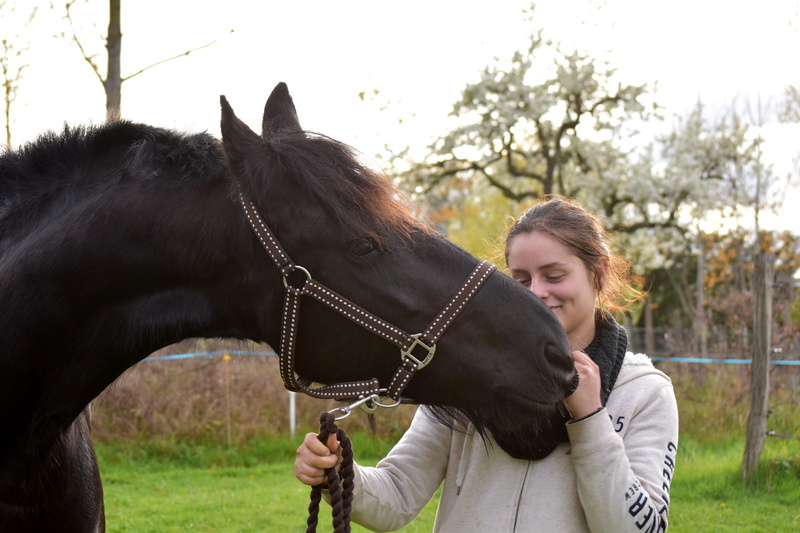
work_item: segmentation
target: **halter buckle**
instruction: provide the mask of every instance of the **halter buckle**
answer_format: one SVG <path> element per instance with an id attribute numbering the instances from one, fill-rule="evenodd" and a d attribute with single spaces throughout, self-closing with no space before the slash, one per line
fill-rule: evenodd
<path id="1" fill-rule="evenodd" d="M 414 340 L 407 350 L 401 349 L 401 360 L 409 359 L 417 364 L 416 369 L 418 370 L 426 366 L 432 359 L 436 349 L 436 345 L 428 346 L 421 339 L 422 333 L 410 335 Z M 416 356 L 412 353 L 418 346 L 428 352 L 422 356 Z"/>

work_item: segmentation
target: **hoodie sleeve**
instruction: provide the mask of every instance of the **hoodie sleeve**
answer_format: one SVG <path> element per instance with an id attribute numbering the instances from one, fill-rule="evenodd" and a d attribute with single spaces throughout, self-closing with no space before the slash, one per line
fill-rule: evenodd
<path id="1" fill-rule="evenodd" d="M 448 462 L 451 436 L 450 430 L 429 419 L 424 408 L 420 408 L 415 415 L 409 429 L 386 457 L 374 467 L 356 466 L 354 481 L 354 495 L 352 513 L 352 521 L 375 531 L 392 531 L 400 528 L 412 521 L 432 498 L 444 479 Z"/>
<path id="2" fill-rule="evenodd" d="M 677 405 L 671 383 L 665 375 L 650 373 L 631 381 L 614 391 L 623 402 L 615 402 L 620 408 L 611 417 L 605 408 L 589 418 L 566 425 L 572 447 L 572 458 L 577 478 L 578 494 L 592 533 L 657 532 L 666 531 L 669 505 L 669 491 L 674 469 L 678 438 L 678 418 Z"/>

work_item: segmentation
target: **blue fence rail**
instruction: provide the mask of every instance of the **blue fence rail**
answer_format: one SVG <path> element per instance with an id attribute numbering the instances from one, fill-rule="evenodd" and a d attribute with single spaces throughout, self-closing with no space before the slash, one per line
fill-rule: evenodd
<path id="1" fill-rule="evenodd" d="M 199 352 L 147 357 L 143 361 L 173 360 L 186 359 L 200 357 L 212 358 L 218 355 L 247 355 L 277 357 L 277 353 L 270 351 L 265 351 L 259 352 L 236 350 L 216 350 L 218 351 Z M 661 356 L 654 356 L 649 359 L 656 361 L 688 363 L 707 364 L 752 364 L 752 359 L 726 358 L 675 357 Z M 771 360 L 770 364 L 785 366 L 800 366 L 800 360 Z"/>
<path id="2" fill-rule="evenodd" d="M 190 358 L 201 357 L 212 358 L 217 355 L 249 355 L 262 356 L 277 357 L 276 353 L 271 351 L 259 352 L 232 350 L 216 350 L 218 351 L 188 353 L 157 356 L 151 356 L 142 360 L 142 362 L 151 361 L 188 359 Z"/>
<path id="3" fill-rule="evenodd" d="M 216 356 L 222 356 L 224 360 L 228 360 L 227 356 L 234 355 L 244 355 L 277 357 L 277 353 L 270 351 L 258 351 L 260 352 L 237 350 L 215 350 L 217 351 L 198 352 L 153 356 L 145 358 L 142 362 L 148 362 L 187 359 L 201 357 L 212 359 Z M 650 360 L 657 361 L 702 364 L 735 364 L 740 365 L 753 363 L 751 359 L 725 358 L 677 357 L 654 356 Z M 295 393 L 289 392 L 289 419 L 290 435 L 294 437 L 296 430 L 296 414 Z M 800 360 L 771 360 L 770 364 L 788 366 L 800 366 Z M 793 434 L 785 434 L 768 431 L 768 435 L 788 439 L 795 438 Z M 228 445 L 231 445 L 231 435 L 230 418 L 226 423 L 228 435 Z"/>
<path id="4" fill-rule="evenodd" d="M 688 357 L 669 357 L 655 356 L 650 359 L 656 361 L 691 363 L 710 364 L 752 364 L 752 359 L 723 358 L 710 358 Z M 792 366 L 800 366 L 800 361 L 796 360 L 771 360 L 770 363 L 775 365 Z"/>

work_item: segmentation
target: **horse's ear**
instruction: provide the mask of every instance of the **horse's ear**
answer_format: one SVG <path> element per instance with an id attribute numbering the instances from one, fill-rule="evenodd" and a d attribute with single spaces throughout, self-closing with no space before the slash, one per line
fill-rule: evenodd
<path id="1" fill-rule="evenodd" d="M 298 132 L 302 130 L 293 101 L 289 93 L 288 86 L 281 81 L 273 90 L 266 103 L 262 123 L 262 138 L 267 139 L 279 133 Z"/>
<path id="2" fill-rule="evenodd" d="M 246 164 L 254 158 L 265 153 L 263 140 L 235 115 L 225 96 L 221 94 L 220 98 L 221 110 L 221 128 L 223 148 L 230 166 L 238 180 L 247 175 Z"/>

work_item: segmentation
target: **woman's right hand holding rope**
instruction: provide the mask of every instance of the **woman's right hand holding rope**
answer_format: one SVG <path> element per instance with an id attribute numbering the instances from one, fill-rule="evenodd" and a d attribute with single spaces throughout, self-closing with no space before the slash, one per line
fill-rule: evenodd
<path id="1" fill-rule="evenodd" d="M 306 533 L 316 533 L 320 503 L 324 486 L 329 490 L 334 533 L 350 533 L 350 516 L 353 494 L 354 466 L 352 444 L 343 429 L 336 427 L 335 416 L 330 412 L 323 412 L 320 418 L 320 434 L 307 434 L 302 445 L 298 448 L 295 466 L 295 475 L 301 482 L 312 486 L 311 490 Z"/>
<path id="2" fill-rule="evenodd" d="M 319 441 L 317 433 L 308 433 L 297 450 L 294 470 L 294 474 L 298 480 L 307 485 L 314 486 L 327 483 L 326 469 L 336 466 L 338 472 L 342 457 L 342 450 L 336 434 L 332 433 L 328 435 L 325 444 Z"/>

